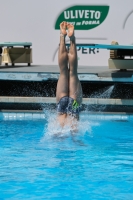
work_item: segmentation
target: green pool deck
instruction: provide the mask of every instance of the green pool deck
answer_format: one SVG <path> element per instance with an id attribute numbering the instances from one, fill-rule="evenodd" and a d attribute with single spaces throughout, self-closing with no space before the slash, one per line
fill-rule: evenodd
<path id="1" fill-rule="evenodd" d="M 56 104 L 56 98 L 54 97 L 21 97 L 23 96 L 19 97 L 7 96 L 3 96 L 1 97 L 0 95 L 0 103 L 24 103 L 24 104 L 28 103 L 35 104 L 35 103 L 42 104 L 44 103 L 49 104 Z M 131 99 L 113 99 L 101 98 L 103 99 L 99 98 L 83 98 L 82 103 L 82 104 L 91 105 L 107 105 L 124 106 L 132 106 L 133 104 L 133 100 Z"/>
<path id="2" fill-rule="evenodd" d="M 88 43 L 89 44 L 85 43 L 77 43 L 76 46 L 78 47 L 93 48 L 105 49 L 110 50 L 133 50 L 133 45 L 118 45 L 114 44 L 116 45 L 110 44 L 102 44 Z M 70 46 L 70 44 L 66 44 L 66 46 Z"/>
<path id="3" fill-rule="evenodd" d="M 30 42 L 0 42 L 0 47 L 16 47 L 21 46 L 28 47 L 32 46 L 32 43 Z"/>
<path id="4" fill-rule="evenodd" d="M 58 65 L 34 65 L 32 64 L 31 66 L 23 65 L 17 65 L 13 66 L 10 65 L 8 66 L 2 65 L 0 67 L 0 80 L 11 80 L 30 81 L 38 81 L 53 80 L 58 80 L 59 76 L 59 69 Z M 111 70 L 107 67 L 109 66 L 79 66 L 78 69 L 78 76 L 81 82 L 82 81 L 86 81 L 105 82 L 113 82 L 132 83 L 133 81 L 133 70 L 122 71 L 118 70 Z"/>

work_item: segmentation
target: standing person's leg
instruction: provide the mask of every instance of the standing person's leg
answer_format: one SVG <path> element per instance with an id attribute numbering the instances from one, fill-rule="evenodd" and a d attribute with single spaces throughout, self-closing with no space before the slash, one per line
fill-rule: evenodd
<path id="1" fill-rule="evenodd" d="M 78 104 L 80 105 L 82 101 L 82 89 L 81 84 L 78 78 L 77 69 L 78 65 L 77 52 L 75 42 L 74 30 L 74 26 L 73 25 L 68 23 L 67 27 L 68 29 L 68 35 L 70 39 L 70 48 L 68 56 L 69 62 L 69 97 L 70 97 L 77 101 Z"/>
<path id="2" fill-rule="evenodd" d="M 69 95 L 69 82 L 68 84 L 69 79 L 68 64 L 68 55 L 67 50 L 65 44 L 65 38 L 67 34 L 66 30 L 67 26 L 67 24 L 66 22 L 62 22 L 60 25 L 60 42 L 58 54 L 58 61 L 60 69 L 60 74 L 59 79 L 57 84 L 56 93 L 56 100 L 58 104 L 59 108 L 59 113 L 61 109 L 62 111 L 62 104 L 61 106 L 59 101 L 62 100 L 60 99 L 66 96 L 68 97 Z M 61 113 L 58 115 L 58 119 L 61 126 L 64 126 L 64 121 L 67 115 L 66 113 Z"/>

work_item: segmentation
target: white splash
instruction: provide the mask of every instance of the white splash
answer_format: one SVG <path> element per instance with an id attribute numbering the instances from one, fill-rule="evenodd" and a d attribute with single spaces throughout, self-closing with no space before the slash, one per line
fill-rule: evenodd
<path id="1" fill-rule="evenodd" d="M 92 126 L 96 126 L 99 125 L 98 123 L 89 121 L 86 117 L 86 119 L 84 119 L 81 117 L 77 123 L 77 131 L 75 132 L 73 132 L 71 126 L 67 125 L 66 125 L 63 127 L 62 128 L 57 120 L 57 116 L 56 112 L 52 113 L 50 111 L 46 111 L 48 112 L 45 112 L 47 121 L 44 131 L 44 135 L 43 139 L 49 139 L 54 137 L 63 138 L 67 138 L 72 136 L 81 137 L 79 136 L 84 136 L 86 134 L 90 136 L 88 137 L 93 137 L 92 130 Z"/>
<path id="2" fill-rule="evenodd" d="M 108 88 L 103 92 L 101 92 L 101 90 L 97 92 L 96 92 L 89 97 L 94 98 L 110 98 L 113 90 L 114 89 L 114 85 L 112 86 L 111 86 Z M 97 109 L 97 111 L 103 111 L 106 107 L 106 105 L 88 105 L 88 110 L 93 110 Z"/>
<path id="3" fill-rule="evenodd" d="M 101 94 L 98 95 L 98 97 L 103 98 L 110 98 L 112 92 L 114 88 L 114 84 L 113 86 L 111 86 Z"/>
<path id="4" fill-rule="evenodd" d="M 94 98 L 110 98 L 112 92 L 114 88 L 114 84 L 113 86 L 106 87 L 105 91 L 103 92 L 100 90 L 94 93 L 89 97 Z"/>

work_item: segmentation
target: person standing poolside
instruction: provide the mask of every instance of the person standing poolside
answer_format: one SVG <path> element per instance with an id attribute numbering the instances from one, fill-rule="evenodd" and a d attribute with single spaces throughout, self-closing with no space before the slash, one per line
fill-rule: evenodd
<path id="1" fill-rule="evenodd" d="M 60 74 L 59 79 L 57 84 L 56 93 L 57 108 L 58 116 L 58 120 L 60 124 L 62 127 L 68 124 L 73 127 L 73 121 L 77 122 L 79 118 L 80 104 L 81 106 L 82 100 L 82 89 L 81 84 L 78 78 L 77 71 L 78 63 L 76 45 L 74 33 L 74 26 L 71 24 L 66 22 L 62 22 L 60 25 L 60 42 L 58 54 L 58 61 L 60 70 Z M 67 51 L 65 43 L 65 38 L 67 34 L 70 39 L 70 47 L 69 51 Z"/>

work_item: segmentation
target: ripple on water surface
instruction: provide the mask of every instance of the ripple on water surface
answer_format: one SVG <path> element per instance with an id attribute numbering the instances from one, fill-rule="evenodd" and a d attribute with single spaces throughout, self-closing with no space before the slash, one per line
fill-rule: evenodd
<path id="1" fill-rule="evenodd" d="M 81 120 L 78 125 L 78 133 L 72 134 L 68 127 L 65 127 L 61 134 L 57 135 L 56 132 L 60 130 L 55 121 L 55 115 L 53 114 L 50 119 L 47 115 L 47 120 L 23 121 L 1 121 L 0 125 L 0 189 L 1 199 L 47 199 L 63 199 L 61 198 L 71 199 L 133 199 L 133 175 L 132 171 L 133 167 L 133 134 L 132 130 L 133 122 L 103 121 L 95 121 Z"/>

